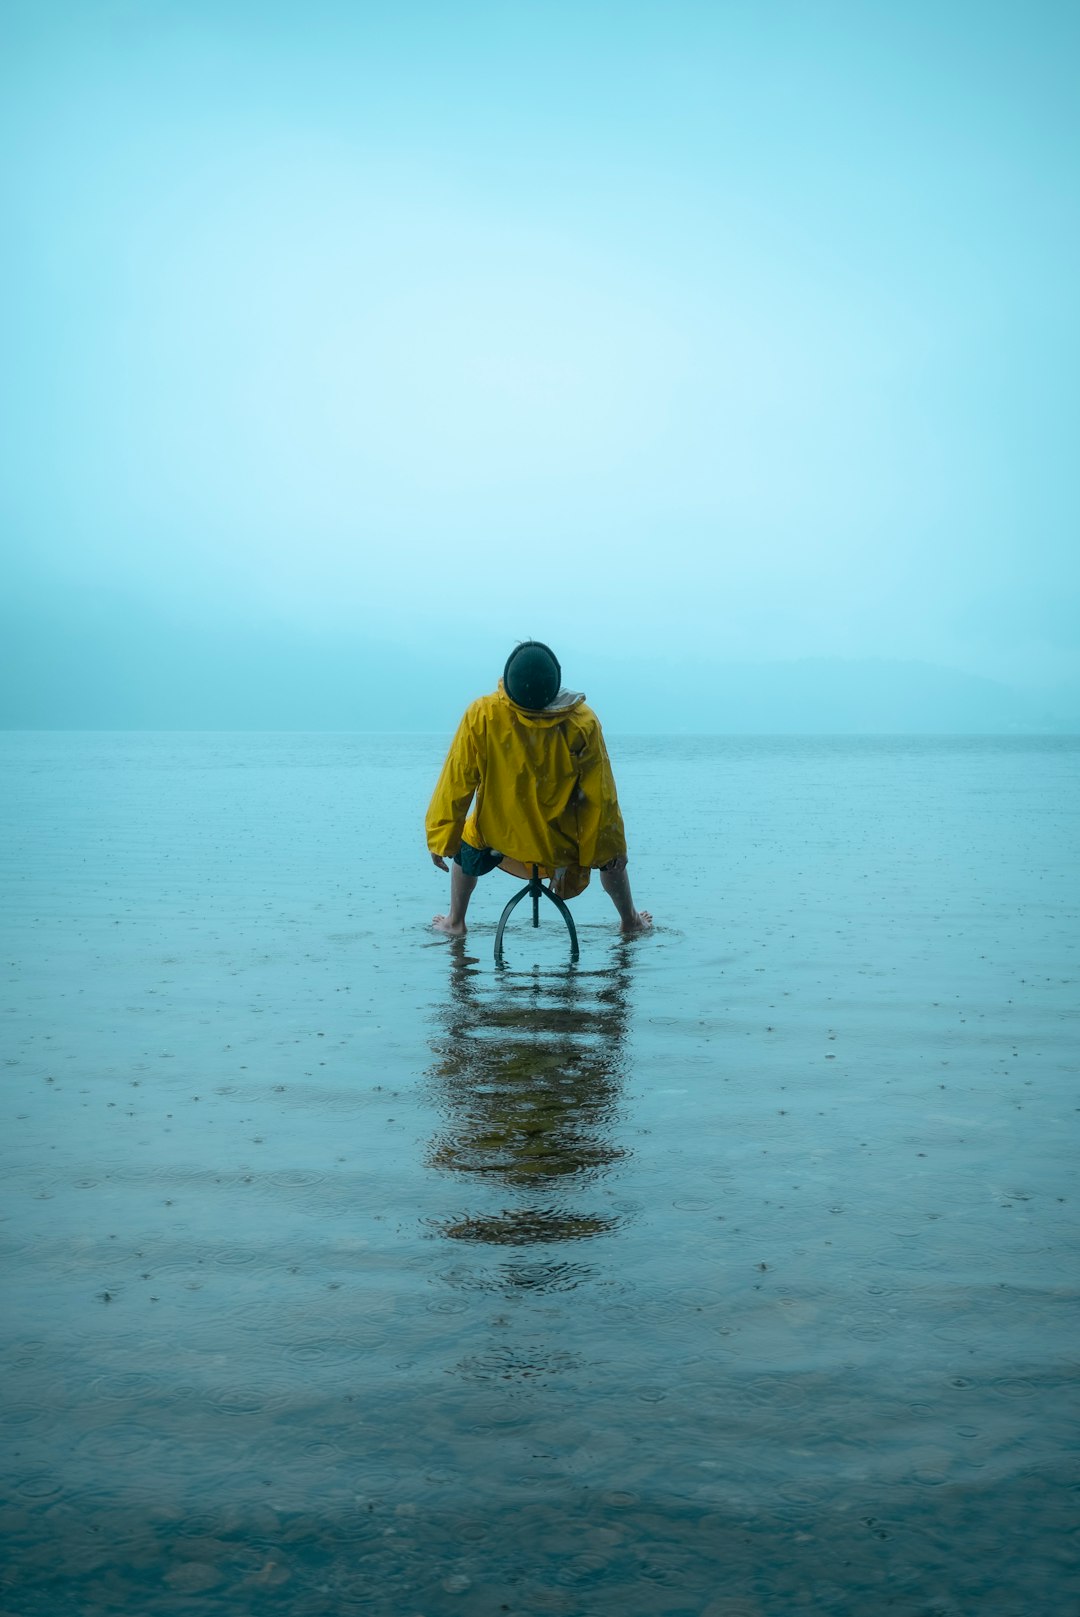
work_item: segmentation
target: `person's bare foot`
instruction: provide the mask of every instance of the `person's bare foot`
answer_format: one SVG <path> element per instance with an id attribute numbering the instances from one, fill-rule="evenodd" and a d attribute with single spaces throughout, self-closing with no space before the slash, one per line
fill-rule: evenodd
<path id="1" fill-rule="evenodd" d="M 432 921 L 433 928 L 449 937 L 463 937 L 467 931 L 464 921 L 457 925 L 452 924 L 448 916 L 442 915 L 435 915 Z"/>
<path id="2" fill-rule="evenodd" d="M 651 912 L 643 910 L 634 912 L 635 919 L 632 924 L 623 923 L 620 927 L 620 935 L 625 936 L 630 936 L 649 930 L 653 925 L 653 918 Z"/>

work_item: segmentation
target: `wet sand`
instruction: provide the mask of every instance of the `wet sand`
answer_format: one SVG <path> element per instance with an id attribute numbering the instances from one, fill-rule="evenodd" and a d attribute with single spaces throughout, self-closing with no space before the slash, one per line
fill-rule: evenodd
<path id="1" fill-rule="evenodd" d="M 491 962 L 495 922 L 514 885 L 497 874 L 480 883 L 463 946 L 433 937 L 427 924 L 446 892 L 414 839 L 444 743 L 424 737 L 4 735 L 4 1261 L 3 1612 L 277 1613 L 433 1617 L 452 1612 L 786 1617 L 790 1612 L 1072 1616 L 1078 1605 L 1076 932 L 1080 742 L 1052 741 L 611 741 L 632 847 L 634 894 L 661 921 L 655 935 L 623 944 L 598 883 L 574 905 L 583 951 L 574 972 L 553 911 L 535 935 L 518 908 L 501 974 Z"/>

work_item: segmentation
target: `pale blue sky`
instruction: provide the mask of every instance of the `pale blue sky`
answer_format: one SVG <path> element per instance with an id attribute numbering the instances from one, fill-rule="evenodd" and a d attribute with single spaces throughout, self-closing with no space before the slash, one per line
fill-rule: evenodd
<path id="1" fill-rule="evenodd" d="M 1033 685 L 1080 680 L 1075 442 L 1080 400 L 1078 191 L 1080 8 L 1048 3 L 592 3 L 412 4 L 198 0 L 6 0 L 2 28 L 4 462 L 0 499 L 16 608 L 25 620 L 75 606 L 215 632 L 320 631 L 422 647 L 452 632 L 493 657 L 522 633 L 544 634 L 571 665 L 645 643 L 674 665 L 687 645 L 721 658 L 910 657 Z"/>

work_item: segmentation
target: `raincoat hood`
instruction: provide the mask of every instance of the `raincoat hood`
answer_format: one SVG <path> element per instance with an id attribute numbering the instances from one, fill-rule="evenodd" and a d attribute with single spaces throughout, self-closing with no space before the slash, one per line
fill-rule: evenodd
<path id="1" fill-rule="evenodd" d="M 557 724 L 576 708 L 586 702 L 584 693 L 564 687 L 560 688 L 555 697 L 542 710 L 530 710 L 514 702 L 505 689 L 502 679 L 498 683 L 498 692 L 514 715 L 522 722 L 539 726 Z"/>

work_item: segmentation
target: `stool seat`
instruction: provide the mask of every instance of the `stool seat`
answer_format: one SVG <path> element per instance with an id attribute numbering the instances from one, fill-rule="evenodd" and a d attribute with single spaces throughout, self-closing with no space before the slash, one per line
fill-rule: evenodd
<path id="1" fill-rule="evenodd" d="M 540 896 L 545 897 L 553 903 L 564 920 L 570 935 L 571 950 L 570 957 L 572 963 L 579 959 L 579 948 L 575 924 L 568 908 L 564 901 L 549 888 L 544 886 L 539 873 L 538 865 L 533 863 L 531 879 L 513 895 L 504 908 L 497 927 L 494 950 L 496 964 L 503 965 L 503 937 L 507 921 L 517 905 L 527 896 L 532 897 L 532 924 L 535 929 L 539 926 Z"/>

